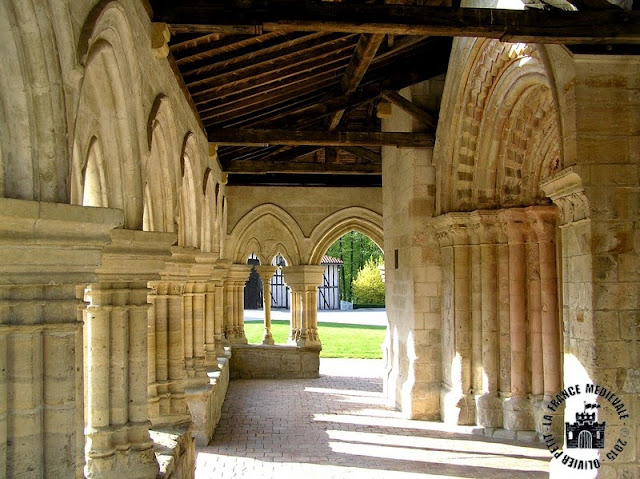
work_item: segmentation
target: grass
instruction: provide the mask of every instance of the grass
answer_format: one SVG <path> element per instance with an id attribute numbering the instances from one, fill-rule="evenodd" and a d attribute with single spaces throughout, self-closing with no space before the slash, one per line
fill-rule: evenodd
<path id="1" fill-rule="evenodd" d="M 386 327 L 381 326 L 356 325 L 337 323 L 322 323 L 317 327 L 322 345 L 320 357 L 333 358 L 382 359 L 381 345 L 384 339 Z M 276 344 L 285 344 L 289 334 L 289 321 L 283 320 L 272 320 L 272 335 Z M 263 322 L 246 322 L 245 327 L 245 334 L 249 343 L 261 343 L 264 330 Z"/>

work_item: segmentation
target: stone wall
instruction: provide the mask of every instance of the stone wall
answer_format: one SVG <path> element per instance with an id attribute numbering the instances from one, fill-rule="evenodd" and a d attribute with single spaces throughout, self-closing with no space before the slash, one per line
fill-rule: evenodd
<path id="1" fill-rule="evenodd" d="M 319 377 L 320 348 L 314 347 L 300 347 L 285 345 L 255 345 L 238 345 L 234 347 L 231 359 L 231 377 L 245 379 L 302 379 Z"/>
<path id="2" fill-rule="evenodd" d="M 313 188 L 291 187 L 238 187 L 228 187 L 229 206 L 227 246 L 230 258 L 237 263 L 245 263 L 251 253 L 257 254 L 263 264 L 270 264 L 277 254 L 282 254 L 289 265 L 306 264 L 319 264 L 327 249 L 341 236 L 352 230 L 356 230 L 367 235 L 382 247 L 383 240 L 382 225 L 382 196 L 380 188 Z"/>
<path id="3" fill-rule="evenodd" d="M 433 419 L 440 418 L 439 400 L 441 376 L 441 272 L 438 248 L 434 233 L 426 224 L 435 212 L 435 169 L 431 163 L 432 149 L 399 149 L 385 146 L 383 150 L 383 193 L 384 205 L 386 301 L 389 324 L 385 341 L 385 391 L 391 404 L 398 407 L 407 417 Z M 383 128 L 388 131 L 415 131 L 412 118 L 394 106 L 391 118 L 383 121 Z M 429 87 L 423 84 L 417 91 L 424 97 Z M 402 94 L 410 99 L 412 92 L 406 89 Z M 439 86 L 436 81 L 434 97 L 438 98 Z"/>

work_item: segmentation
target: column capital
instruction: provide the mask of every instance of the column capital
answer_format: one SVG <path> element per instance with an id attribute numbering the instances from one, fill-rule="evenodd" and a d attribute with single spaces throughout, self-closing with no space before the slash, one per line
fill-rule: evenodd
<path id="1" fill-rule="evenodd" d="M 558 209 L 553 206 L 536 206 L 527 208 L 526 211 L 528 217 L 531 223 L 531 228 L 536 237 L 537 240 L 541 242 L 549 242 L 554 241 L 555 236 L 556 220 L 558 213 Z"/>
<path id="2" fill-rule="evenodd" d="M 235 264 L 231 264 L 229 268 L 227 276 L 226 281 L 230 283 L 244 284 L 249 278 L 252 269 L 252 265 Z"/>
<path id="3" fill-rule="evenodd" d="M 92 208 L 72 205 L 0 198 L 0 284 L 75 284 L 88 283 L 97 281 L 96 270 L 102 262 L 102 252 L 105 245 L 111 242 L 110 231 L 122 226 L 124 221 L 122 211 L 108 208 Z"/>
<path id="4" fill-rule="evenodd" d="M 547 197 L 548 197 L 559 207 L 561 224 L 567 224 L 587 218 L 590 212 L 589 202 L 586 196 L 580 173 L 579 167 L 572 166 L 566 168 L 550 178 L 540 183 L 540 187 Z"/>
<path id="5" fill-rule="evenodd" d="M 432 225 L 435 229 L 437 238 L 441 246 L 465 245 L 469 243 L 469 234 L 468 227 L 471 222 L 472 217 L 472 213 L 448 213 L 437 217 L 432 220 Z"/>
<path id="6" fill-rule="evenodd" d="M 321 265 L 299 265 L 297 266 L 293 266 L 283 267 L 284 282 L 293 290 L 300 291 L 310 288 L 316 289 L 323 281 L 323 277 L 326 267 Z"/>
<path id="7" fill-rule="evenodd" d="M 259 265 L 255 266 L 255 268 L 258 273 L 263 279 L 267 279 L 271 278 L 278 269 L 280 267 L 273 265 Z"/>
<path id="8" fill-rule="evenodd" d="M 528 238 L 528 232 L 530 225 L 524 209 L 520 208 L 510 208 L 501 210 L 501 222 L 507 236 L 507 239 L 510 244 L 516 244 L 525 243 Z"/>
<path id="9" fill-rule="evenodd" d="M 100 281 L 150 281 L 160 279 L 160 273 L 165 267 L 165 262 L 171 258 L 171 248 L 177 238 L 175 233 L 150 232 L 131 230 L 118 229 L 111 231 L 111 243 L 104 248 L 102 264 L 97 271 Z"/>

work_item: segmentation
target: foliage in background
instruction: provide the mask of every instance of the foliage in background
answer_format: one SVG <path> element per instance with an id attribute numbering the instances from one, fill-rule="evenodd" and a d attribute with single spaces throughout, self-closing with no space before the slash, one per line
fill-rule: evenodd
<path id="1" fill-rule="evenodd" d="M 318 333 L 322 343 L 322 350 L 319 357 L 329 358 L 382 359 L 381 345 L 384 340 L 386 326 L 380 326 L 357 325 L 337 323 L 321 323 L 318 327 Z M 245 334 L 250 344 L 261 344 L 265 325 L 262 322 L 244 322 Z M 286 344 L 290 326 L 288 320 L 272 320 L 272 335 L 276 344 Z"/>
<path id="2" fill-rule="evenodd" d="M 340 300 L 353 302 L 353 295 L 352 282 L 359 270 L 363 268 L 367 261 L 373 257 L 374 262 L 383 257 L 383 253 L 375 242 L 374 242 L 365 235 L 352 231 L 343 236 L 328 249 L 326 254 L 340 259 L 345 263 L 340 272 Z"/>
<path id="3" fill-rule="evenodd" d="M 382 257 L 375 260 L 371 257 L 358 272 L 356 277 L 353 281 L 352 285 L 353 293 L 353 301 L 355 304 L 374 305 L 385 305 L 385 285 L 382 280 L 378 267 L 384 264 Z"/>

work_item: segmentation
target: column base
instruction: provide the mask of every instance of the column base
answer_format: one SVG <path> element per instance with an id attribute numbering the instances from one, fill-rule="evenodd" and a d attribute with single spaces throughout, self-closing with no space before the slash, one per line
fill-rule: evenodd
<path id="1" fill-rule="evenodd" d="M 546 397 L 536 402 L 534 408 L 533 407 L 534 413 L 535 429 L 540 435 L 552 434 L 554 437 L 559 438 L 564 437 L 564 404 L 554 412 L 549 409 L 550 402 L 550 398 Z M 542 423 L 549 423 L 544 418 L 545 415 L 552 417 L 551 426 L 546 426 Z"/>
<path id="2" fill-rule="evenodd" d="M 463 394 L 458 391 L 450 391 L 443 394 L 443 421 L 446 423 L 460 425 L 476 425 L 476 406 L 475 397 L 470 394 Z"/>
<path id="3" fill-rule="evenodd" d="M 84 471 L 87 479 L 120 479 L 124 477 L 136 479 L 145 479 L 158 476 L 159 466 L 153 448 L 153 443 L 148 434 L 148 422 L 143 425 L 132 425 L 116 430 L 109 428 L 94 429 L 87 432 L 88 439 L 87 448 L 87 460 Z M 129 439 L 136 439 L 141 442 L 122 442 L 109 449 L 98 447 L 92 448 L 92 446 L 105 445 L 111 443 L 116 434 L 123 437 L 134 436 Z"/>
<path id="4" fill-rule="evenodd" d="M 196 456 L 195 443 L 192 435 L 193 427 L 192 423 L 187 423 L 174 426 L 159 428 L 149 431 L 154 442 L 154 446 L 155 454 L 160 465 L 160 469 L 157 476 L 149 476 L 157 479 L 174 478 L 183 478 L 192 477 L 195 469 L 195 460 Z"/>
<path id="5" fill-rule="evenodd" d="M 496 394 L 486 393 L 476 397 L 476 420 L 478 425 L 488 428 L 503 428 L 503 402 Z"/>
<path id="6" fill-rule="evenodd" d="M 262 339 L 262 344 L 265 345 L 274 345 L 275 343 L 271 334 L 272 333 L 269 333 L 265 332 Z"/>
<path id="7" fill-rule="evenodd" d="M 523 431 L 534 430 L 534 424 L 531 404 L 529 400 L 521 396 L 513 396 L 506 399 L 504 403 L 504 421 L 503 419 L 504 428 L 508 430 Z"/>

